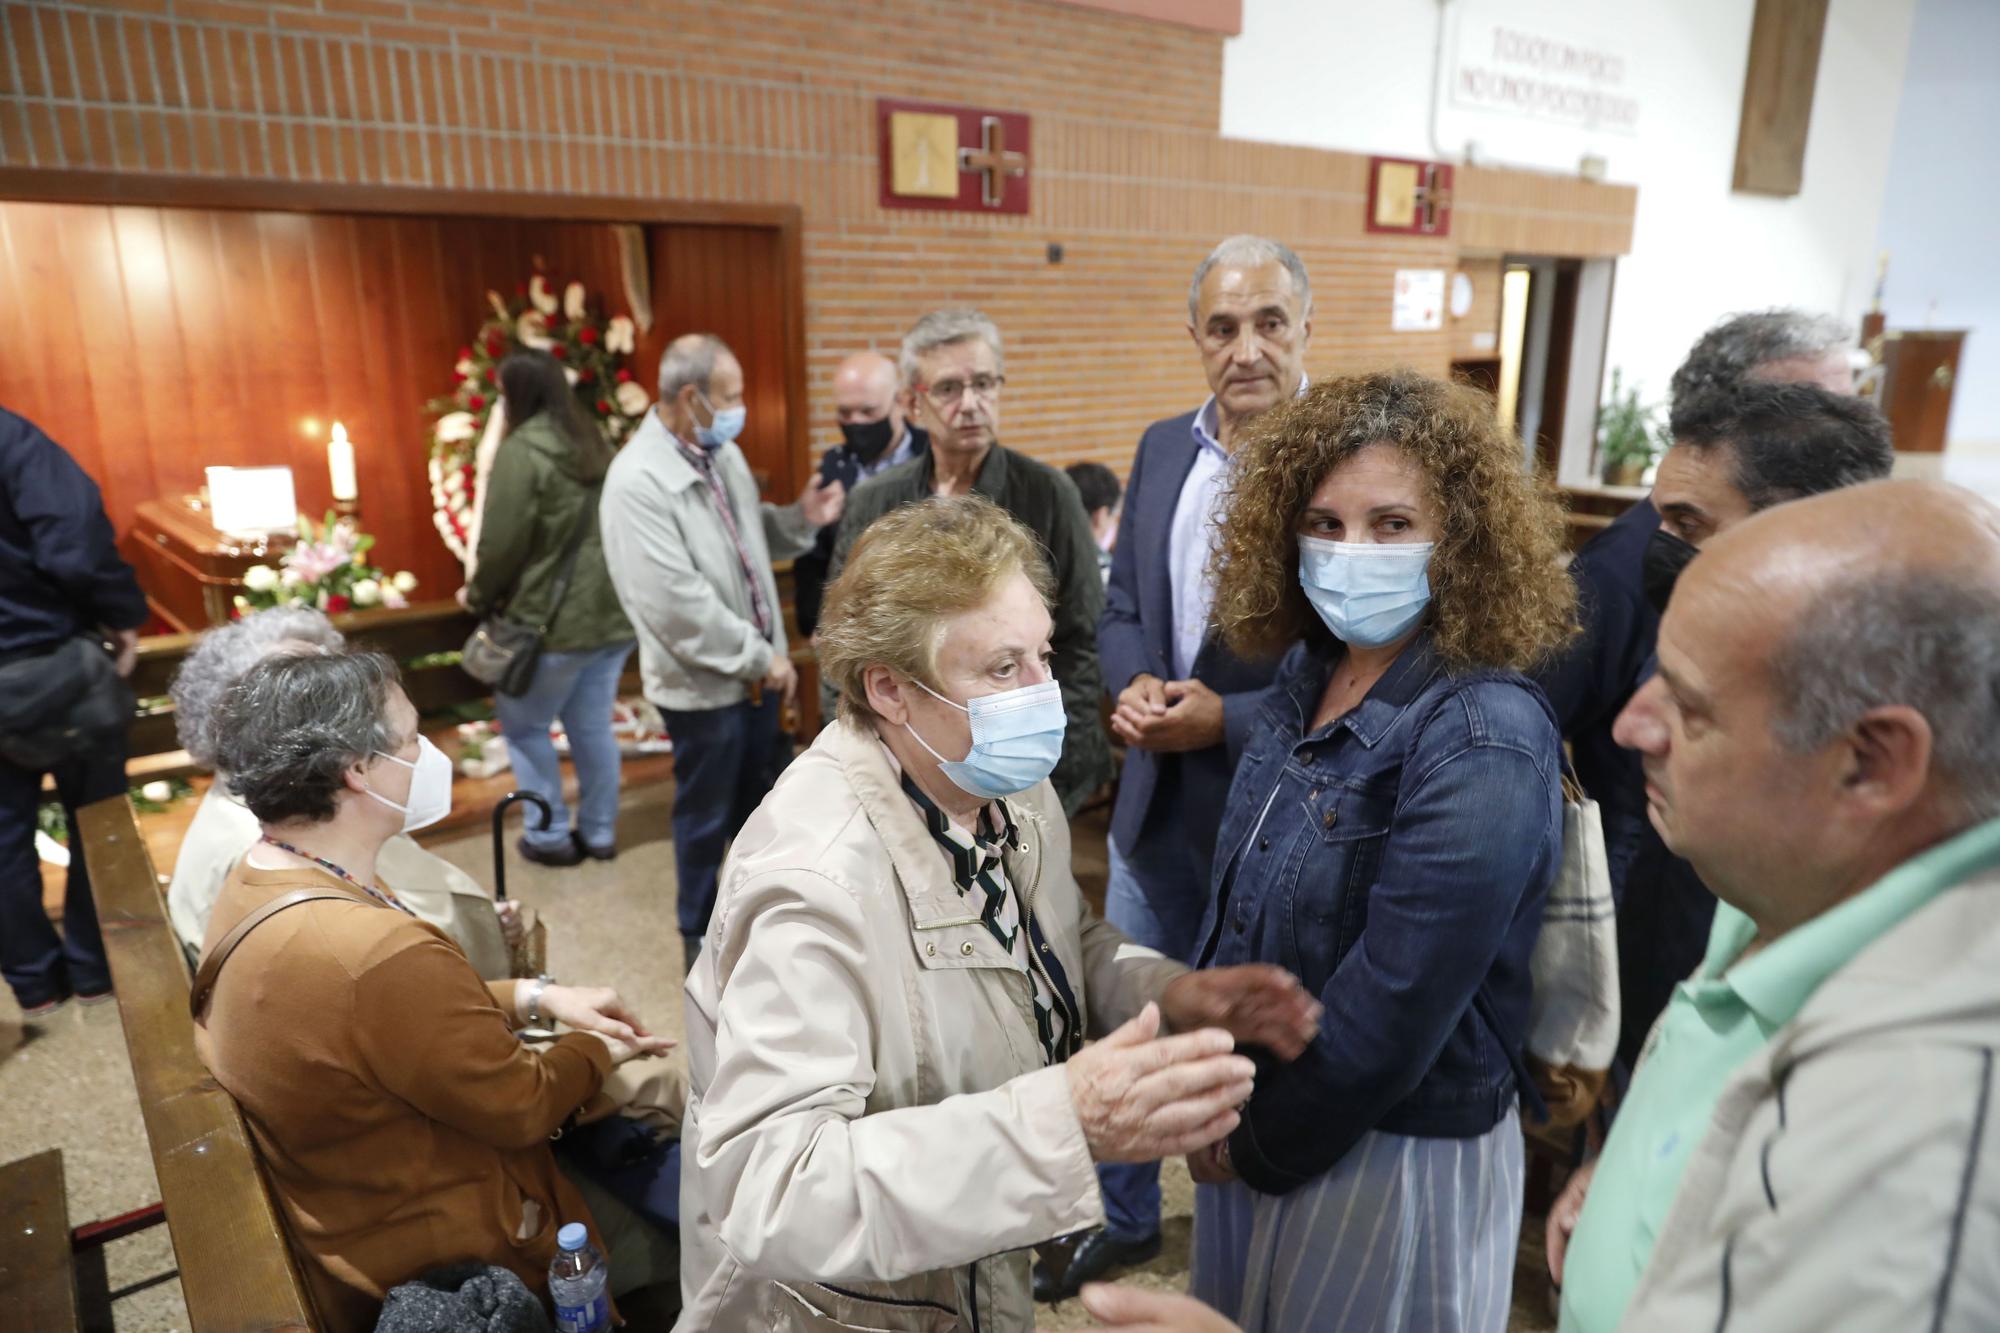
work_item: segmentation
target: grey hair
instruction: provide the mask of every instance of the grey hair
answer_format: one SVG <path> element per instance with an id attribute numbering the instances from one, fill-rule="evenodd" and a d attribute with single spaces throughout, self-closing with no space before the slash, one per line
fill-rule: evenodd
<path id="1" fill-rule="evenodd" d="M 169 688 L 178 739 L 194 762 L 204 767 L 216 767 L 214 746 L 210 731 L 215 710 L 226 693 L 250 667 L 284 642 L 299 642 L 337 651 L 344 646 L 344 638 L 321 611 L 298 607 L 275 607 L 251 614 L 228 625 L 202 633 L 178 669 Z"/>
<path id="2" fill-rule="evenodd" d="M 1190 324 L 1200 321 L 1199 304 L 1201 287 L 1209 273 L 1218 265 L 1249 266 L 1277 262 L 1290 276 L 1293 291 L 1299 300 L 1299 312 L 1301 319 L 1310 315 L 1312 308 L 1311 288 L 1306 268 L 1295 252 L 1280 242 L 1252 234 L 1237 234 L 1224 239 L 1196 266 L 1189 288 L 1188 307 Z"/>
<path id="3" fill-rule="evenodd" d="M 1761 366 L 1778 361 L 1820 357 L 1849 346 L 1853 340 L 1852 330 L 1835 318 L 1792 309 L 1775 309 L 1732 315 L 1709 329 L 1696 341 L 1670 381 L 1671 410 L 1677 414 L 1685 401 L 1700 390 L 1733 387 Z"/>
<path id="4" fill-rule="evenodd" d="M 714 334 L 695 333 L 681 336 L 671 342 L 661 357 L 658 373 L 658 401 L 664 404 L 672 400 L 684 386 L 693 385 L 705 395 L 709 391 L 719 354 L 731 352 L 726 343 Z"/>
<path id="5" fill-rule="evenodd" d="M 937 310 L 922 316 L 903 337 L 898 358 L 898 368 L 904 388 L 915 388 L 920 373 L 919 358 L 938 348 L 977 339 L 984 341 L 993 352 L 997 369 L 1004 371 L 1004 351 L 1000 332 L 996 324 L 980 310 L 966 308 Z"/>
<path id="6" fill-rule="evenodd" d="M 399 673 L 391 658 L 370 650 L 343 649 L 319 653 L 269 655 L 247 669 L 216 708 L 211 728 L 216 766 L 227 774 L 230 789 L 263 824 L 332 819 L 347 768 L 398 748 L 406 739 L 393 733 L 386 712 L 392 692 L 399 687 Z"/>
<path id="7" fill-rule="evenodd" d="M 1907 571 L 1863 574 L 1816 597 L 1772 659 L 1770 680 L 1781 706 L 1773 729 L 1780 742 L 1796 753 L 1809 753 L 1829 744 L 1873 708 L 1901 705 L 1923 714 L 1933 734 L 1933 770 L 1960 801 L 1971 823 L 2000 817 L 2000 591 L 1967 572 Z"/>

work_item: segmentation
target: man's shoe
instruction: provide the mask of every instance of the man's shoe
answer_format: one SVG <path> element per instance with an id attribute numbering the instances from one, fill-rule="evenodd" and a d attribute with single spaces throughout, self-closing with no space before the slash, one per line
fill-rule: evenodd
<path id="1" fill-rule="evenodd" d="M 582 857 L 600 861 L 611 861 L 617 857 L 617 849 L 615 844 L 600 848 L 591 846 L 583 838 L 580 832 L 572 831 L 572 841 Z"/>
<path id="2" fill-rule="evenodd" d="M 66 995 L 61 995 L 31 1006 L 23 1006 L 22 1014 L 24 1021 L 37 1021 L 51 1016 L 65 1005 L 70 997 Z"/>
<path id="3" fill-rule="evenodd" d="M 573 839 L 552 849 L 537 848 L 523 837 L 516 842 L 517 849 L 524 859 L 542 865 L 560 868 L 574 867 L 582 861 L 583 853 Z"/>
<path id="4" fill-rule="evenodd" d="M 87 1007 L 97 1007 L 115 1000 L 115 993 L 108 985 L 103 990 L 92 992 L 78 990 L 75 997 L 80 1006 Z"/>
<path id="5" fill-rule="evenodd" d="M 1033 1274 L 1033 1294 L 1036 1301 L 1051 1303 L 1074 1297 L 1085 1283 L 1100 1281 L 1119 1271 L 1149 1262 L 1161 1253 L 1162 1239 L 1159 1233 L 1134 1241 L 1117 1240 L 1101 1229 L 1086 1236 L 1077 1243 L 1059 1280 L 1049 1265 L 1038 1259 Z"/>

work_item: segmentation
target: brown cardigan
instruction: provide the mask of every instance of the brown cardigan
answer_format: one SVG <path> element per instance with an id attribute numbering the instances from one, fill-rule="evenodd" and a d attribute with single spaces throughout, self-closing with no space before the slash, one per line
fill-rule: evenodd
<path id="1" fill-rule="evenodd" d="M 607 1047 L 594 1037 L 573 1033 L 540 1050 L 522 1045 L 512 1034 L 514 982 L 483 982 L 446 934 L 313 870 L 263 870 L 245 863 L 232 872 L 213 909 L 203 953 L 253 909 L 291 888 L 343 889 L 354 901 L 317 901 L 290 908 L 248 933 L 221 972 L 195 1043 L 209 1070 L 241 1105 L 295 1238 L 306 1252 L 315 1297 L 330 1330 L 371 1329 L 387 1289 L 443 1263 L 470 1258 L 510 1268 L 541 1293 L 562 1222 L 595 1220 L 553 1160 L 548 1136 L 596 1093 L 612 1065 Z"/>

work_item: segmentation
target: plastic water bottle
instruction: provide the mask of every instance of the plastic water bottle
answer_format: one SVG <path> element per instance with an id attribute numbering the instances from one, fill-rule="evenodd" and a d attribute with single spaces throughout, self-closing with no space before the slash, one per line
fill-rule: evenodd
<path id="1" fill-rule="evenodd" d="M 555 1308 L 557 1333 L 607 1333 L 611 1326 L 607 1263 L 597 1248 L 590 1243 L 586 1226 L 573 1222 L 562 1226 L 558 1233 L 559 1253 L 550 1265 L 549 1286 Z"/>

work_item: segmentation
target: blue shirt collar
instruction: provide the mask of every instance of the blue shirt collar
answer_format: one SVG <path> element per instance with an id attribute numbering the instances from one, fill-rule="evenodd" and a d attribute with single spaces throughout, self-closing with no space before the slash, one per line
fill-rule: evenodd
<path id="1" fill-rule="evenodd" d="M 1231 455 L 1220 444 L 1216 434 L 1218 427 L 1218 410 L 1215 396 L 1211 394 L 1194 416 L 1191 432 L 1198 448 L 1211 452 L 1226 462 Z M 1302 373 L 1301 382 L 1296 396 L 1303 396 L 1310 382 L 1309 375 Z"/>
<path id="2" fill-rule="evenodd" d="M 1328 730 L 1346 728 L 1364 746 L 1372 749 L 1443 668 L 1435 648 L 1433 631 L 1427 626 L 1406 647 L 1358 705 L 1333 723 Z M 1278 691 L 1291 702 L 1295 713 L 1296 735 L 1304 741 L 1330 675 L 1346 650 L 1336 642 L 1305 644 L 1297 662 L 1279 676 Z"/>

